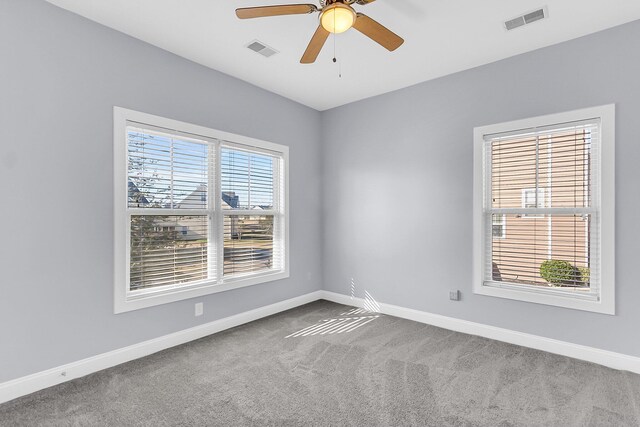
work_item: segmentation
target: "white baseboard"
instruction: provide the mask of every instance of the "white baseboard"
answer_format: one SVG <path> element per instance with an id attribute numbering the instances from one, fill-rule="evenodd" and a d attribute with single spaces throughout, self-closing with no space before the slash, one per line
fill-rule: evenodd
<path id="1" fill-rule="evenodd" d="M 321 299 L 321 291 L 311 293 L 221 319 L 205 324 L 143 342 L 64 365 L 6 382 L 0 384 L 0 404 L 24 395 L 105 369 L 139 358 L 225 330 L 312 302 Z"/>
<path id="2" fill-rule="evenodd" d="M 623 354 L 529 334 L 439 315 L 379 302 L 326 291 L 321 291 L 322 298 L 333 302 L 377 311 L 381 313 L 468 334 L 479 336 L 548 352 L 602 365 L 615 369 L 628 371 L 640 374 L 640 358 Z"/>
<path id="3" fill-rule="evenodd" d="M 629 371 L 640 374 L 640 358 L 604 350 L 472 322 L 393 305 L 326 291 L 318 291 L 239 314 L 164 336 L 81 360 L 0 384 L 0 404 L 24 395 L 133 360 L 228 329 L 284 311 L 321 299 L 352 306 L 374 310 L 381 313 L 468 334 L 475 335 L 595 363 L 616 369 Z"/>

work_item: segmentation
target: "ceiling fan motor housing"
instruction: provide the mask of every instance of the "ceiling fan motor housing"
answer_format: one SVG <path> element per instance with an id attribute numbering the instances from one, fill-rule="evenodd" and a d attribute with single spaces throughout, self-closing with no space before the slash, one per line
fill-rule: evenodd
<path id="1" fill-rule="evenodd" d="M 335 2 L 324 7 L 320 15 L 320 20 L 322 27 L 331 33 L 341 33 L 346 31 L 352 27 L 357 17 L 356 13 L 353 8 L 348 5 L 341 2 Z"/>

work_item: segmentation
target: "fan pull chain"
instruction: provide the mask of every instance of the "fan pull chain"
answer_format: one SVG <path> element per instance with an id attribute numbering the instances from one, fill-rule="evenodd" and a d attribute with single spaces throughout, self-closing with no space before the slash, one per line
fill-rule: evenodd
<path id="1" fill-rule="evenodd" d="M 333 36 L 334 53 L 333 62 L 335 63 L 337 62 L 336 53 L 336 34 L 334 31 Z M 340 78 L 342 77 L 341 72 L 341 63 L 338 63 L 338 73 L 339 71 L 338 77 Z M 336 27 L 336 16 L 335 12 L 333 16 L 334 20 L 334 30 Z"/>
<path id="2" fill-rule="evenodd" d="M 338 64 L 338 77 L 340 78 L 342 77 L 341 68 L 341 62 L 339 62 L 337 61 L 336 48 L 336 35 L 334 32 L 333 36 L 334 52 L 333 62 Z"/>

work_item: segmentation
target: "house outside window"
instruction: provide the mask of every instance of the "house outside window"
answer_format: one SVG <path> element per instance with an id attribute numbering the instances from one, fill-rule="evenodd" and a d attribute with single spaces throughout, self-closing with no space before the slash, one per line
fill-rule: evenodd
<path id="1" fill-rule="evenodd" d="M 614 106 L 607 106 L 475 128 L 474 172 L 474 293 L 612 314 L 615 308 L 614 281 Z"/>
<path id="2" fill-rule="evenodd" d="M 285 278 L 289 276 L 287 191 L 288 147 L 116 107 L 114 111 L 115 195 L 116 222 L 115 227 L 116 261 L 115 312 L 122 312 Z"/>

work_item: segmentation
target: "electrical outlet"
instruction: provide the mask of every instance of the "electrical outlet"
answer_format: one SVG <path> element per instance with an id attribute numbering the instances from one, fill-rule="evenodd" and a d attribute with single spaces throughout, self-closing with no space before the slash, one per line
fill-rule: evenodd
<path id="1" fill-rule="evenodd" d="M 449 294 L 449 299 L 453 301 L 459 301 L 461 297 L 461 295 L 460 291 L 456 290 L 454 291 L 450 291 Z"/>
<path id="2" fill-rule="evenodd" d="M 201 302 L 195 304 L 195 316 L 202 316 L 203 314 L 203 303 Z"/>

